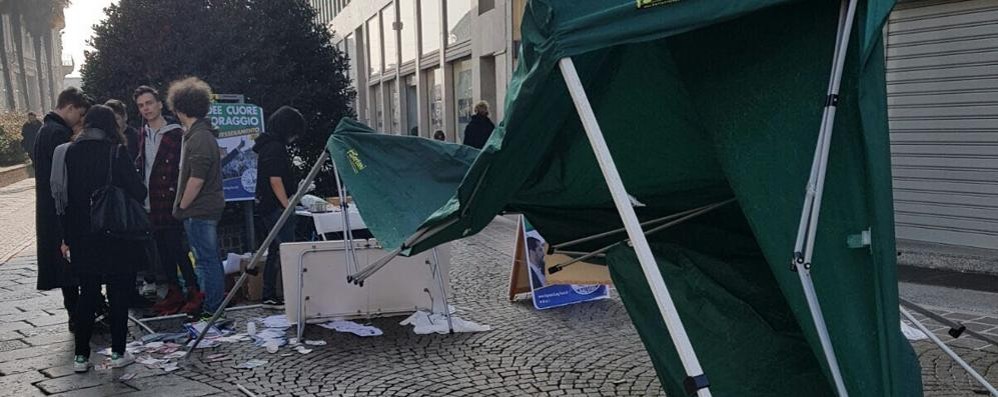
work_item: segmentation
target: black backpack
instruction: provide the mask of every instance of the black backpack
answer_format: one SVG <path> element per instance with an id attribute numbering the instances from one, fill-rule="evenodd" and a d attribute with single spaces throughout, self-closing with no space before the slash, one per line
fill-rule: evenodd
<path id="1" fill-rule="evenodd" d="M 152 228 L 142 204 L 128 195 L 124 190 L 112 184 L 113 166 L 117 157 L 117 153 L 122 146 L 118 145 L 111 148 L 109 155 L 109 162 L 106 185 L 92 193 L 90 199 L 90 207 L 91 233 L 127 240 L 147 240 L 151 238 Z"/>

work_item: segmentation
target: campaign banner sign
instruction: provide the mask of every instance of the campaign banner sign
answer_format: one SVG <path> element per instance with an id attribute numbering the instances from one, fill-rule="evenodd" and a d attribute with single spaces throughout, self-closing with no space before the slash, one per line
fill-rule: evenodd
<path id="1" fill-rule="evenodd" d="M 563 284 L 548 285 L 545 273 L 545 260 L 547 249 L 547 243 L 525 218 L 520 218 L 523 226 L 524 248 L 526 252 L 526 263 L 528 270 L 533 303 L 536 309 L 540 310 L 569 305 L 577 303 L 610 298 L 608 285 L 598 284 L 585 285 Z"/>
<path id="2" fill-rule="evenodd" d="M 265 131 L 264 116 L 261 107 L 251 104 L 225 103 L 213 103 L 208 116 L 215 127 L 219 129 L 218 143 L 220 150 L 224 197 L 226 201 L 243 201 L 254 200 L 257 171 L 257 154 L 251 150 L 257 135 Z"/>

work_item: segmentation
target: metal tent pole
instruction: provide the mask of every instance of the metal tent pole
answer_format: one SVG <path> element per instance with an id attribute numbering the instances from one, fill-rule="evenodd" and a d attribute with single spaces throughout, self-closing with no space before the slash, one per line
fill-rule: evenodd
<path id="1" fill-rule="evenodd" d="M 933 333 L 929 330 L 903 307 L 899 306 L 900 313 L 910 321 L 951 358 L 965 370 L 978 382 L 987 389 L 990 394 L 994 397 L 998 397 L 998 390 L 967 363 L 954 352 Z"/>
<path id="2" fill-rule="evenodd" d="M 946 318 L 923 307 L 918 305 L 903 298 L 899 298 L 900 305 L 904 306 L 938 322 L 950 328 L 948 334 L 955 339 L 960 337 L 964 332 L 974 338 L 992 345 L 998 348 L 998 341 L 967 328 L 965 325 Z"/>
<path id="3" fill-rule="evenodd" d="M 559 66 L 576 108 L 610 191 L 615 205 L 626 228 L 651 291 L 684 367 L 687 377 L 683 382 L 687 394 L 696 394 L 700 397 L 710 397 L 709 383 L 702 369 L 647 241 L 604 138 L 572 60 L 566 57 L 559 60 Z"/>
<path id="4" fill-rule="evenodd" d="M 439 258 L 436 247 L 432 248 L 433 263 L 432 272 L 433 272 L 440 291 L 444 308 L 444 312 L 448 325 L 449 333 L 453 334 L 454 330 L 447 293 L 446 286 L 441 270 Z M 432 306 L 429 314 L 432 315 Z"/>
<path id="5" fill-rule="evenodd" d="M 214 313 L 204 329 L 205 331 L 215 324 L 224 311 L 227 306 L 241 287 L 245 283 L 249 273 L 256 271 L 256 266 L 259 262 L 264 251 L 276 237 L 279 232 L 289 218 L 294 212 L 295 206 L 300 202 L 301 198 L 305 193 L 305 189 L 299 189 L 289 200 L 289 204 L 284 210 L 276 223 L 269 232 L 267 236 L 253 255 L 247 268 L 240 276 L 229 293 Z M 328 151 L 323 150 L 320 156 L 307 175 L 304 181 L 304 186 L 311 184 L 322 167 L 323 163 L 330 157 Z M 184 360 L 188 360 L 192 352 L 203 339 L 207 332 L 200 332 L 192 345 L 188 347 Z"/>
<path id="6" fill-rule="evenodd" d="M 344 192 L 344 185 L 335 162 L 332 160 L 334 177 L 337 185 L 337 191 L 340 201 L 341 217 L 343 229 L 343 238 L 346 244 L 346 254 L 348 274 L 357 272 L 357 263 L 354 248 L 352 243 L 353 239 L 351 227 L 349 219 L 348 206 L 346 200 L 346 196 Z"/>
<path id="7" fill-rule="evenodd" d="M 823 352 L 839 397 L 847 397 L 848 394 L 827 328 L 810 272 L 824 186 L 829 152 L 837 107 L 839 90 L 857 5 L 857 0 L 843 0 L 840 10 L 838 27 L 831 75 L 809 179 L 793 254 L 791 268 L 797 272 Z"/>

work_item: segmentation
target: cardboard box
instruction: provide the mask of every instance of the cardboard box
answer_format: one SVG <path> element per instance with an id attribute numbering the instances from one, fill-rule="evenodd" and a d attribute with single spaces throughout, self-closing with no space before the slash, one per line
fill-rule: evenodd
<path id="1" fill-rule="evenodd" d="M 328 202 L 334 207 L 338 208 L 340 205 L 340 201 L 339 197 L 327 197 L 326 200 Z M 353 203 L 352 198 L 353 197 L 347 195 L 346 200 L 348 204 L 352 204 Z"/>
<path id="2" fill-rule="evenodd" d="M 257 265 L 258 275 L 248 275 L 247 279 L 240 291 L 236 297 L 242 300 L 253 302 L 258 302 L 262 300 L 263 288 L 263 273 L 266 261 L 266 256 L 265 254 Z M 237 255 L 231 254 L 227 258 L 227 260 L 239 259 L 239 271 L 231 273 L 226 275 L 226 290 L 230 291 L 242 273 L 248 267 L 252 254 Z"/>

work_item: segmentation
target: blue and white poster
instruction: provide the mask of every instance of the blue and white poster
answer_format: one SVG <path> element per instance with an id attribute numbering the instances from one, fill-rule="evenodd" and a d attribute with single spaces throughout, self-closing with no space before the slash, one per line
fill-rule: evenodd
<path id="1" fill-rule="evenodd" d="M 539 233 L 529 223 L 526 219 L 522 218 L 524 241 L 524 246 L 533 303 L 536 309 L 540 310 L 569 305 L 582 302 L 604 299 L 609 297 L 608 285 L 598 284 L 579 285 L 573 284 L 562 284 L 548 285 L 547 280 L 545 266 L 547 243 Z"/>
<path id="2" fill-rule="evenodd" d="M 255 194 L 257 167 L 257 154 L 252 149 L 256 137 L 264 131 L 264 120 L 262 108 L 251 104 L 235 104 L 213 103 L 209 115 L 214 126 L 219 129 L 218 143 L 220 150 L 224 197 L 226 201 L 241 201 L 254 200 Z"/>

